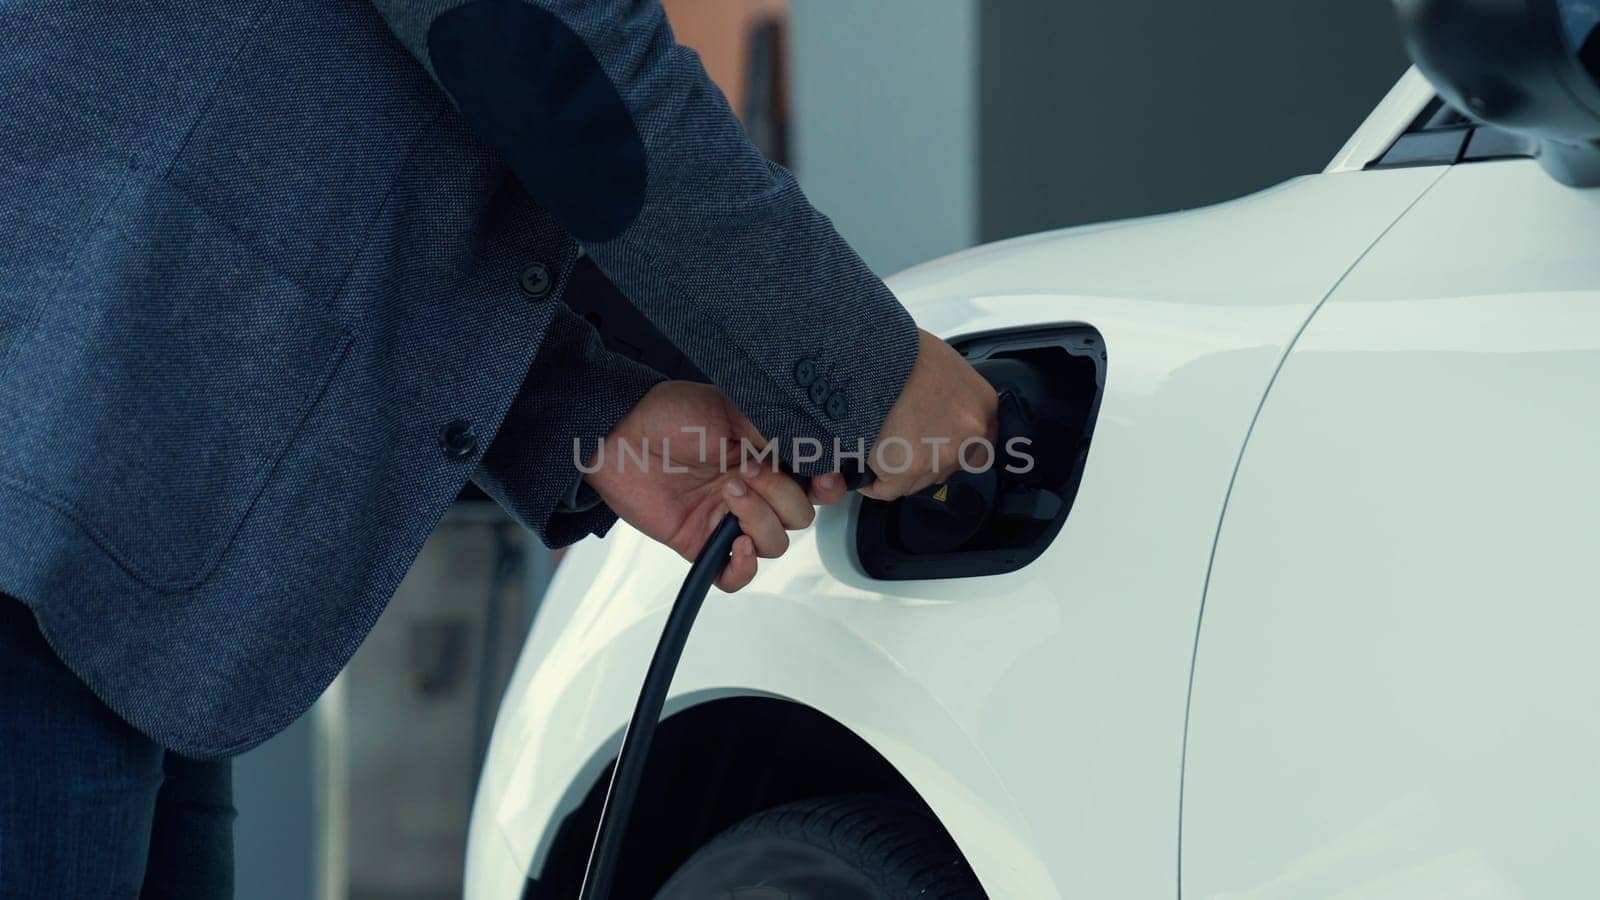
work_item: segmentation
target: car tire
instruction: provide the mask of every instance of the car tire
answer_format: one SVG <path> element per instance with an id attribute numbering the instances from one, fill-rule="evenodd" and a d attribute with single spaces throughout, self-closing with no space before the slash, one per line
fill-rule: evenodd
<path id="1" fill-rule="evenodd" d="M 754 814 L 716 837 L 687 860 L 656 895 L 656 900 L 893 900 L 916 897 L 925 900 L 983 900 L 986 896 L 958 848 L 933 816 L 920 806 L 888 795 L 849 795 L 796 802 Z"/>

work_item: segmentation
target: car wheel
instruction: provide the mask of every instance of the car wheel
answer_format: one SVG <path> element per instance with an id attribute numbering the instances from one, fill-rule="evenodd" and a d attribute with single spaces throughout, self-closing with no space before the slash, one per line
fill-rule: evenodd
<path id="1" fill-rule="evenodd" d="M 885 900 L 915 897 L 930 900 L 982 900 L 986 895 L 957 847 L 937 821 L 922 807 L 887 795 L 849 795 L 796 802 L 757 813 L 720 834 L 685 862 L 656 896 L 656 900 Z"/>

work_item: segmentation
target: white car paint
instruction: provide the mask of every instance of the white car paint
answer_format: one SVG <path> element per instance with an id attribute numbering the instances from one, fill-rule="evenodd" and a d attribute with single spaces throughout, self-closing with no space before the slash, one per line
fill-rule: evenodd
<path id="1" fill-rule="evenodd" d="M 1595 393 L 1577 390 L 1596 332 L 1575 285 L 1600 283 L 1572 254 L 1595 229 L 1600 196 L 1561 189 L 1530 162 L 1362 171 L 1432 96 L 1409 73 L 1325 172 L 1204 210 L 1015 239 L 916 267 L 889 282 L 924 327 L 946 337 L 1050 323 L 1091 323 L 1109 350 L 1107 383 L 1081 489 L 1063 531 L 1042 557 L 1016 573 L 977 579 L 883 582 L 867 578 L 853 557 L 854 503 L 828 510 L 741 594 L 709 598 L 672 687 L 667 714 L 731 693 L 782 697 L 824 712 L 876 748 L 937 812 L 993 898 L 1170 897 L 1179 892 L 1181 802 L 1183 894 L 1194 897 L 1393 896 L 1396 873 L 1439 863 L 1464 847 L 1492 857 L 1504 848 L 1447 836 L 1406 844 L 1395 833 L 1429 814 L 1459 830 L 1470 764 L 1529 765 L 1524 781 L 1564 778 L 1579 758 L 1544 742 L 1555 735 L 1593 751 L 1595 689 L 1575 660 L 1538 659 L 1533 622 L 1513 622 L 1504 578 L 1595 537 L 1577 513 L 1596 487 L 1573 479 L 1574 458 L 1597 434 L 1562 416 Z M 660 627 L 687 566 L 672 553 L 622 527 L 569 553 L 551 587 L 502 706 L 471 822 L 466 897 L 515 898 L 544 861 L 553 829 L 580 801 L 614 753 Z M 1387 461 L 1419 462 L 1469 436 L 1471 399 L 1494 385 L 1494 367 L 1453 387 L 1437 368 L 1496 353 L 1528 353 L 1529 366 L 1499 371 L 1527 406 L 1483 408 L 1480 442 L 1424 475 L 1477 472 L 1456 496 Z M 1527 518 L 1553 511 L 1543 498 L 1561 483 L 1571 491 L 1556 515 L 1494 552 L 1465 516 L 1476 497 Z M 1504 688 L 1491 668 L 1446 678 L 1438 664 L 1488 658 L 1487 637 L 1514 634 L 1524 673 Z M 1523 573 L 1526 583 L 1569 612 L 1580 604 L 1575 555 L 1562 568 Z M 1531 424 L 1575 440 L 1531 473 L 1519 429 Z M 1506 717 L 1520 692 L 1556 675 L 1533 710 L 1470 728 L 1473 693 Z M 1422 388 L 1455 392 L 1433 409 L 1442 432 L 1417 424 L 1390 435 Z M 1334 871 L 1370 851 L 1389 861 L 1381 883 Z M 1430 770 L 1421 764 L 1457 734 L 1466 741 L 1454 768 Z M 1186 711 L 1203 597 L 1206 603 L 1185 775 Z M 1555 647 L 1575 651 L 1594 615 L 1571 614 Z M 1310 430 L 1324 404 L 1363 434 Z M 1418 566 L 1399 569 L 1386 551 L 1407 528 Z M 1458 597 L 1501 600 L 1466 620 L 1449 617 Z M 1378 738 L 1404 753 L 1395 765 L 1351 745 Z M 1513 734 L 1516 724 L 1548 723 L 1565 707 L 1569 729 Z M 1339 510 L 1326 521 L 1305 522 L 1297 510 L 1314 499 Z M 1503 233 L 1541 216 L 1546 206 L 1564 211 L 1507 244 Z M 1280 642 L 1280 633 L 1313 626 L 1330 641 Z M 1404 703 L 1369 709 L 1388 685 L 1412 691 Z M 1415 608 L 1382 590 L 1403 570 Z M 1305 694 L 1337 708 L 1334 722 L 1295 700 Z M 1374 371 L 1420 379 L 1390 390 Z M 1468 643 L 1429 641 L 1431 624 Z M 1477 301 L 1468 274 L 1493 277 Z M 1288 583 L 1318 602 L 1284 602 Z M 1514 889 L 1526 868 L 1499 866 Z M 1384 502 L 1404 513 L 1374 526 Z M 1343 386 L 1377 403 L 1353 406 Z M 1451 590 L 1421 591 L 1431 574 Z M 1559 821 L 1576 830 L 1579 803 Z M 1571 789 L 1594 789 L 1587 771 Z"/>
<path id="2" fill-rule="evenodd" d="M 1600 893 L 1592 862 L 1600 832 L 1600 671 L 1594 646 L 1600 634 L 1600 522 L 1600 192 L 1563 188 L 1529 159 L 1453 167 L 1342 282 L 1295 345 L 1255 425 L 1223 523 L 1201 628 L 1191 719 L 1183 830 L 1185 897 L 1219 900 L 1318 897 L 1570 898 Z"/>

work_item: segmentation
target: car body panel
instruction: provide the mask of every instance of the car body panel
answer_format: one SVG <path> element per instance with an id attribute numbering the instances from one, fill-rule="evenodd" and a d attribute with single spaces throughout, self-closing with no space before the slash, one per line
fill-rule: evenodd
<path id="1" fill-rule="evenodd" d="M 1100 331 L 1109 354 L 1107 382 L 1082 485 L 1062 533 L 1040 559 L 1017 572 L 979 579 L 885 582 L 868 579 L 853 556 L 854 502 L 827 511 L 743 592 L 708 599 L 673 685 L 667 713 L 729 693 L 778 696 L 813 707 L 854 731 L 894 765 L 939 815 L 993 897 L 1170 896 L 1176 889 L 1179 783 L 1190 661 L 1210 553 L 1230 479 L 1261 399 L 1294 336 L 1355 261 L 1442 173 L 1411 169 L 1306 177 L 1214 208 L 1006 241 L 912 269 L 889 282 L 924 327 L 946 337 L 1062 323 L 1088 323 Z M 652 648 L 687 564 L 621 525 L 606 541 L 583 544 L 569 555 L 552 585 L 503 703 L 474 812 L 470 851 L 467 897 L 504 897 L 506 859 L 537 873 L 556 823 L 579 804 L 617 747 Z"/>
<path id="2" fill-rule="evenodd" d="M 1595 574 L 1600 537 L 1600 192 L 1562 187 L 1529 159 L 1454 166 L 1350 273 L 1294 346 L 1250 436 L 1221 530 L 1198 642 L 1184 792 L 1183 895 L 1198 900 L 1340 897 L 1563 898 L 1594 894 L 1593 848 L 1600 831 L 1600 667 L 1593 648 L 1600 624 Z"/>

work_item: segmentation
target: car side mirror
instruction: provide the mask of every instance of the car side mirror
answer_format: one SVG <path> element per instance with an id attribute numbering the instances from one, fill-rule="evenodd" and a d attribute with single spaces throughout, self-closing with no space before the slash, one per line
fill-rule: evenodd
<path id="1" fill-rule="evenodd" d="M 1395 0 L 1410 57 L 1447 103 L 1472 119 L 1533 138 L 1538 144 L 1540 164 L 1557 180 L 1572 186 L 1600 186 L 1600 0 Z"/>

